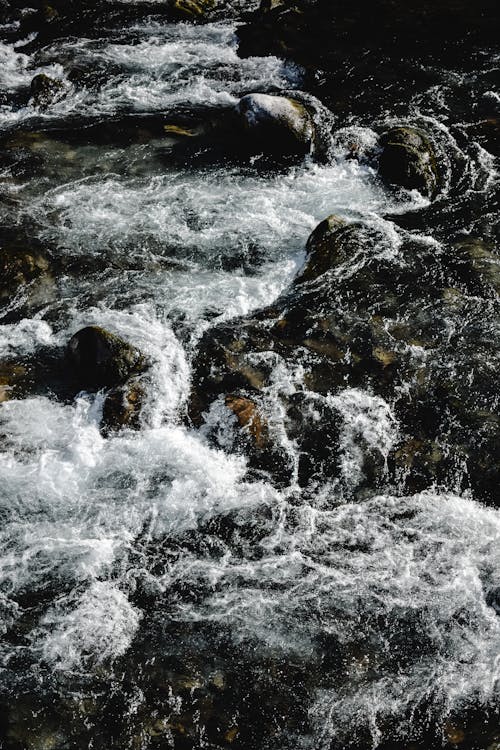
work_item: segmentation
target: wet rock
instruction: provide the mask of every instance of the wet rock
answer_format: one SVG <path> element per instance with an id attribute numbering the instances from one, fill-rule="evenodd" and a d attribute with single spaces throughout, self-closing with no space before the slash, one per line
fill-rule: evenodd
<path id="1" fill-rule="evenodd" d="M 27 372 L 27 367 L 20 363 L 10 362 L 0 362 L 0 403 L 7 401 L 22 395 L 22 391 Z"/>
<path id="2" fill-rule="evenodd" d="M 488 151 L 493 155 L 499 157 L 500 155 L 500 117 L 492 117 L 473 125 L 468 132 Z"/>
<path id="3" fill-rule="evenodd" d="M 358 56 L 360 48 L 386 46 L 386 50 L 399 56 L 405 49 L 441 51 L 454 43 L 493 37 L 492 24 L 487 22 L 495 12 L 495 0 L 482 0 L 476 9 L 465 0 L 411 0 L 400 7 L 390 0 L 376 0 L 370 3 L 361 1 L 354 5 L 346 0 L 339 0 L 333 4 L 330 0 L 262 0 L 258 9 L 239 30 L 242 54 L 249 56 L 271 54 L 286 55 L 306 65 L 314 65 L 323 69 L 335 66 L 342 62 L 337 53 L 351 50 Z"/>
<path id="4" fill-rule="evenodd" d="M 172 7 L 172 11 L 174 18 L 181 20 L 202 20 L 207 10 L 213 6 L 213 2 L 210 0 L 174 0 Z"/>
<path id="5" fill-rule="evenodd" d="M 236 110 L 249 144 L 254 151 L 275 155 L 304 155 L 312 151 L 314 136 L 314 123 L 306 107 L 297 100 L 286 97 L 255 93 L 243 97 L 237 105 Z"/>
<path id="6" fill-rule="evenodd" d="M 96 389 L 107 387 L 121 385 L 132 375 L 143 371 L 146 366 L 146 359 L 141 352 L 118 336 L 98 326 L 89 326 L 78 331 L 70 340 L 67 349 L 69 360 L 82 386 Z"/>
<path id="7" fill-rule="evenodd" d="M 287 440 L 295 446 L 299 484 L 336 477 L 340 464 L 336 452 L 339 447 L 339 416 L 328 407 L 329 398 L 347 388 L 371 394 L 394 406 L 400 436 L 385 458 L 355 439 L 363 454 L 362 483 L 355 488 L 356 493 L 382 486 L 390 472 L 410 494 L 448 481 L 459 465 L 464 467 L 463 488 L 473 490 L 481 500 L 495 505 L 498 492 L 498 462 L 494 457 L 500 434 L 499 420 L 490 412 L 496 390 L 491 364 L 494 347 L 491 331 L 495 306 L 485 307 L 485 318 L 476 310 L 479 297 L 490 301 L 498 267 L 497 256 L 489 246 L 470 239 L 459 248 L 450 245 L 437 257 L 433 246 L 407 238 L 398 249 L 397 257 L 379 228 L 330 216 L 315 229 L 307 244 L 307 263 L 290 287 L 272 305 L 239 320 L 215 326 L 203 336 L 193 368 L 190 414 L 195 424 L 202 424 L 213 403 L 231 393 L 246 400 L 238 404 L 240 424 L 251 420 L 253 409 L 247 400 L 256 404 L 271 391 L 277 377 L 296 378 L 297 367 L 302 369 L 295 386 L 281 389 L 278 401 Z M 256 453 L 250 443 L 243 448 L 251 457 L 251 465 L 280 476 L 287 461 L 269 461 L 270 447 Z M 481 357 L 465 348 L 461 322 L 450 336 L 450 321 L 467 321 L 467 336 L 476 325 L 475 348 L 481 343 Z"/>
<path id="8" fill-rule="evenodd" d="M 34 77 L 31 83 L 31 97 L 34 105 L 42 109 L 47 108 L 61 98 L 64 90 L 64 85 L 62 81 L 52 78 L 45 74 L 41 73 Z"/>
<path id="9" fill-rule="evenodd" d="M 388 183 L 397 185 L 409 190 L 415 189 L 430 197 L 434 197 L 439 185 L 439 173 L 435 150 L 429 138 L 423 131 L 410 127 L 394 127 L 382 135 L 381 140 L 382 151 L 379 160 L 379 173 Z"/>
<path id="10" fill-rule="evenodd" d="M 26 291 L 29 301 L 33 303 L 40 299 L 47 301 L 51 297 L 54 281 L 49 257 L 40 250 L 36 249 L 29 249 L 22 246 L 12 245 L 0 249 L 0 303 L 9 301 L 24 287 L 30 287 Z"/>
<path id="11" fill-rule="evenodd" d="M 251 438 L 255 446 L 260 449 L 264 448 L 268 441 L 267 426 L 259 411 L 257 404 L 252 400 L 243 396 L 232 394 L 225 396 L 225 404 L 230 411 L 236 416 L 238 423 L 247 433 Z"/>
<path id="12" fill-rule="evenodd" d="M 131 380 L 130 382 L 112 389 L 106 397 L 103 407 L 103 414 L 101 424 L 102 431 L 106 434 L 125 428 L 138 429 L 140 425 L 140 415 L 145 395 L 144 389 L 140 381 L 136 380 Z"/>
<path id="13" fill-rule="evenodd" d="M 472 292 L 484 293 L 488 289 L 496 295 L 500 294 L 500 257 L 494 250 L 491 244 L 480 238 L 468 238 L 468 239 L 455 243 L 455 268 L 459 270 L 461 279 L 467 284 Z"/>
<path id="14" fill-rule="evenodd" d="M 305 264 L 295 281 L 299 283 L 312 280 L 329 270 L 342 260 L 343 254 L 341 243 L 341 238 L 348 224 L 341 218 L 332 214 L 319 224 L 310 236 L 306 244 L 307 256 Z"/>
<path id="15" fill-rule="evenodd" d="M 500 615 L 500 585 L 491 589 L 487 593 L 486 598 L 486 602 L 489 606 L 493 608 L 496 614 Z"/>

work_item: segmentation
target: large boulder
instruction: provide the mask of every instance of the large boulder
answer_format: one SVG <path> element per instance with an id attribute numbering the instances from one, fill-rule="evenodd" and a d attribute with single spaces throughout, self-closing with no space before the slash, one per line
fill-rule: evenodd
<path id="1" fill-rule="evenodd" d="M 484 502 L 495 503 L 499 478 L 495 454 L 500 436 L 500 420 L 491 412 L 497 389 L 495 368 L 496 343 L 491 333 L 498 321 L 497 308 L 491 304 L 497 283 L 498 255 L 478 238 L 448 245 L 437 255 L 434 245 L 406 236 L 396 251 L 382 228 L 330 216 L 317 227 L 307 242 L 308 260 L 293 283 L 273 304 L 236 321 L 221 323 L 205 333 L 193 365 L 192 390 L 189 413 L 193 423 L 210 425 L 221 401 L 233 412 L 242 431 L 251 438 L 247 451 L 252 467 L 268 471 L 276 482 L 285 481 L 295 461 L 298 481 L 305 486 L 311 482 L 339 479 L 349 420 L 357 415 L 339 414 L 344 392 L 364 394 L 366 410 L 384 402 L 394 413 L 398 431 L 391 450 L 384 456 L 357 435 L 355 443 L 361 465 L 355 490 L 356 498 L 383 487 L 389 475 L 397 475 L 400 486 L 411 493 L 456 480 L 456 466 L 466 466 L 462 479 Z M 270 436 L 258 451 L 254 449 L 260 426 L 258 404 L 265 404 Z M 281 451 L 270 453 L 278 434 Z M 277 394 L 276 382 L 285 384 Z"/>
<path id="2" fill-rule="evenodd" d="M 407 126 L 392 128 L 381 136 L 381 152 L 379 160 L 379 173 L 388 182 L 410 190 L 414 189 L 431 198 L 436 194 L 439 184 L 439 170 L 436 152 L 428 135 L 416 128 Z"/>
<path id="3" fill-rule="evenodd" d="M 118 386 L 122 384 L 133 375 L 143 371 L 146 366 L 146 359 L 141 352 L 118 336 L 98 326 L 89 326 L 80 330 L 70 339 L 67 350 L 69 359 L 74 369 L 76 375 L 82 387 L 97 389 Z"/>
<path id="4" fill-rule="evenodd" d="M 306 107 L 294 98 L 258 93 L 245 95 L 236 106 L 236 110 L 249 145 L 254 151 L 277 155 L 297 155 L 301 156 L 311 152 L 313 148 L 315 130 L 313 120 Z"/>

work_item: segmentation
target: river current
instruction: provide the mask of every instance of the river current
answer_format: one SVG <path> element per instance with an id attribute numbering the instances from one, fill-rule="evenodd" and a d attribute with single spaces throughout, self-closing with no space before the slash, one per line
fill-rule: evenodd
<path id="1" fill-rule="evenodd" d="M 403 230 L 439 251 L 450 209 L 443 198 L 434 210 L 418 192 L 389 191 L 369 163 L 348 158 L 343 137 L 332 140 L 332 157 L 325 163 L 305 162 L 274 171 L 235 162 L 182 163 L 176 156 L 175 123 L 208 118 L 250 92 L 300 91 L 308 74 L 299 66 L 274 57 L 241 59 L 237 54 L 236 21 L 222 18 L 203 25 L 168 23 L 153 17 L 118 28 L 104 28 L 92 38 L 62 38 L 32 50 L 7 40 L 0 45 L 0 125 L 2 138 L 17 149 L 15 162 L 1 168 L 1 225 L 50 248 L 64 269 L 29 304 L 22 289 L 2 306 L 0 355 L 4 361 L 35 361 L 41 352 L 63 347 L 82 326 L 100 324 L 138 347 L 151 360 L 140 430 L 103 435 L 99 428 L 104 394 L 81 392 L 71 403 L 41 388 L 0 405 L 0 507 L 1 747 L 10 750 L 239 747 L 257 750 L 454 746 L 495 748 L 500 670 L 500 617 L 486 594 L 500 584 L 500 515 L 457 481 L 407 495 L 394 482 L 354 500 L 366 450 L 387 459 L 401 431 L 392 403 L 370 391 L 348 385 L 320 398 L 339 415 L 340 432 L 339 482 L 328 479 L 304 490 L 293 472 L 286 487 L 248 471 L 247 458 L 232 445 L 236 418 L 216 404 L 200 428 L 186 421 L 192 364 L 201 336 L 212 328 L 270 304 L 288 287 L 304 262 L 306 239 L 329 213 L 369 224 L 386 238 L 376 252 L 397 259 Z M 416 94 L 408 109 L 451 145 L 470 204 L 484 196 L 497 179 L 493 158 L 479 143 L 467 152 L 447 126 L 447 115 L 459 88 L 481 73 L 468 70 Z M 304 367 L 298 359 L 295 368 L 277 364 L 266 397 L 274 432 L 280 435 L 279 393 L 304 387 Z M 65 95 L 42 112 L 24 93 L 37 72 L 61 78 Z M 369 144 L 374 137 L 366 116 L 339 123 Z M 400 230 L 397 217 L 423 215 L 430 223 Z M 84 69 L 93 73 L 82 85 L 71 72 Z M 377 111 L 373 117 L 390 123 L 393 115 Z M 292 462 L 297 448 L 283 437 Z"/>

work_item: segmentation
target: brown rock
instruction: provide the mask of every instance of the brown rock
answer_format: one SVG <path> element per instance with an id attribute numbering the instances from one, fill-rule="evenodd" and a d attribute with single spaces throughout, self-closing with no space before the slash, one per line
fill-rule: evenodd
<path id="1" fill-rule="evenodd" d="M 257 448 L 264 448 L 268 440 L 267 431 L 267 425 L 259 413 L 258 408 L 254 401 L 245 397 L 230 394 L 225 397 L 225 404 L 235 415 L 239 424 L 242 428 L 246 429 L 253 439 Z"/>

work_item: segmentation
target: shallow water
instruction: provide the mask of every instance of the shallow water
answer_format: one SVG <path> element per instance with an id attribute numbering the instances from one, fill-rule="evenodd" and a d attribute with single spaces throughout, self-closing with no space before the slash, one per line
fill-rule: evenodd
<path id="1" fill-rule="evenodd" d="M 277 172 L 261 171 L 256 164 L 180 165 L 172 157 L 175 142 L 154 137 L 127 143 L 74 138 L 74 130 L 104 117 L 159 114 L 168 122 L 198 109 L 218 111 L 248 92 L 301 88 L 305 72 L 275 58 L 238 59 L 234 23 L 168 24 L 148 20 L 125 29 L 108 29 L 100 39 L 61 40 L 30 54 L 16 53 L 12 43 L 1 45 L 1 128 L 39 160 L 24 172 L 2 168 L 2 221 L 49 248 L 63 269 L 44 298 L 28 308 L 22 295 L 5 305 L 0 352 L 8 361 L 64 346 L 75 330 L 99 323 L 139 347 L 150 359 L 141 429 L 104 437 L 99 430 L 104 394 L 81 393 L 69 403 L 46 391 L 2 403 L 0 415 L 0 563 L 2 631 L 1 695 L 9 717 L 2 728 L 4 748 L 220 747 L 307 748 L 376 747 L 389 740 L 406 749 L 409 742 L 450 742 L 447 722 L 462 721 L 474 707 L 491 708 L 493 731 L 466 747 L 485 747 L 493 741 L 499 682 L 500 621 L 486 594 L 500 584 L 499 515 L 456 482 L 406 496 L 387 474 L 386 485 L 352 501 L 364 478 L 364 457 L 375 454 L 384 466 L 401 430 L 393 404 L 372 391 L 347 385 L 324 395 L 309 393 L 312 413 L 333 414 L 338 425 L 338 474 L 304 490 L 293 471 L 286 487 L 248 471 L 247 458 L 237 451 L 236 420 L 220 401 L 213 405 L 201 429 L 186 425 L 192 362 L 201 335 L 215 325 L 271 304 L 289 285 L 303 263 L 308 234 L 328 213 L 367 223 L 383 237 L 368 260 L 361 255 L 336 272 L 345 279 L 375 258 L 403 266 L 402 241 L 414 237 L 439 253 L 455 216 L 454 190 L 470 205 L 484 201 L 497 177 L 492 157 L 477 144 L 464 143 L 447 125 L 448 91 L 434 88 L 412 101 L 408 118 L 425 118 L 444 144 L 445 188 L 433 206 L 418 194 L 388 191 L 370 164 L 346 159 L 345 136 L 334 141 L 334 160 L 322 166 L 311 161 Z M 298 359 L 294 366 L 276 359 L 265 398 L 271 432 L 296 464 L 299 449 L 285 434 L 279 394 L 304 392 L 304 366 Z M 26 88 L 37 71 L 63 77 L 66 96 L 42 113 L 29 102 Z M 471 317 L 479 305 L 485 328 L 493 319 L 494 298 L 471 303 Z M 69 72 L 78 66 L 99 73 L 96 80 L 73 84 Z M 357 129 L 370 144 L 374 129 L 362 120 L 344 124 L 345 134 Z M 458 315 L 447 319 L 450 337 L 472 324 Z M 414 357 L 433 357 L 416 342 Z"/>

